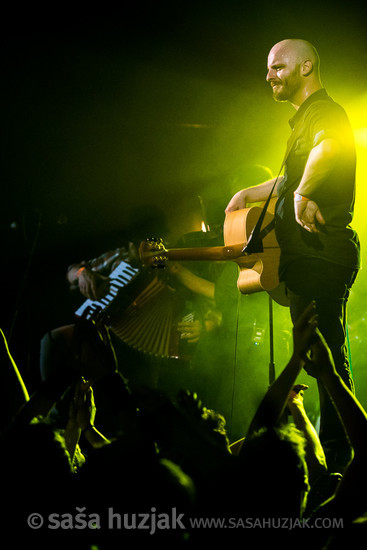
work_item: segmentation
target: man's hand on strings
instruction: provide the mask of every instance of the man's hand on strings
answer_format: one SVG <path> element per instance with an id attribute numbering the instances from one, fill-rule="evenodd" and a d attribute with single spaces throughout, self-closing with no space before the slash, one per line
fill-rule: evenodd
<path id="1" fill-rule="evenodd" d="M 310 200 L 295 200 L 294 202 L 295 218 L 298 224 L 300 224 L 303 228 L 312 233 L 319 232 L 319 225 L 324 225 L 325 221 L 323 216 L 318 206 L 314 201 Z"/>
<path id="2" fill-rule="evenodd" d="M 227 214 L 230 212 L 243 209 L 246 208 L 246 189 L 243 189 L 235 194 L 230 201 L 227 206 L 225 210 L 225 214 Z"/>

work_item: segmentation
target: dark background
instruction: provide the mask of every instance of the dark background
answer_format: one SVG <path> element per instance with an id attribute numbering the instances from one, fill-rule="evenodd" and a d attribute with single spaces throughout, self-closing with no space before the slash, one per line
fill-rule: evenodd
<path id="1" fill-rule="evenodd" d="M 116 246 L 138 230 L 148 238 L 168 229 L 173 238 L 199 229 L 202 217 L 198 196 L 203 196 L 208 209 L 225 205 L 234 191 L 254 183 L 254 166 L 260 164 L 276 174 L 281 162 L 292 109 L 288 104 L 276 104 L 265 81 L 267 53 L 275 42 L 293 36 L 310 40 L 320 52 L 323 83 L 331 95 L 345 106 L 356 129 L 366 125 L 365 93 L 367 82 L 367 44 L 364 13 L 358 2 L 310 2 L 306 4 L 266 2 L 226 2 L 129 3 L 118 9 L 64 7 L 8 9 L 3 19 L 4 28 L 2 90 L 3 169 L 0 226 L 2 249 L 2 303 L 0 323 L 10 342 L 12 352 L 30 386 L 37 384 L 39 339 L 45 331 L 72 320 L 74 303 L 65 285 L 65 269 L 71 262 L 88 259 Z M 356 376 L 363 400 L 367 394 L 364 367 L 363 339 L 366 289 L 363 271 L 351 297 L 350 324 Z M 279 331 L 287 328 L 283 311 L 275 320 Z M 362 214 L 355 222 L 362 239 L 365 228 Z"/>

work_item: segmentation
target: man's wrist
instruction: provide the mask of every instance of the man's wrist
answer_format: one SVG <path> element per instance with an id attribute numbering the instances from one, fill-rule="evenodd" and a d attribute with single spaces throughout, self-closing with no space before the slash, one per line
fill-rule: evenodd
<path id="1" fill-rule="evenodd" d="M 299 414 L 303 414 L 305 411 L 304 405 L 298 401 L 288 401 L 288 407 L 292 413 Z"/>

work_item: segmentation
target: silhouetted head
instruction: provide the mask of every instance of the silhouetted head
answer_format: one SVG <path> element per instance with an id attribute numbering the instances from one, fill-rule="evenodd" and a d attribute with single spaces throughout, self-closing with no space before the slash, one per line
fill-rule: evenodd
<path id="1" fill-rule="evenodd" d="M 300 517 L 304 510 L 309 489 L 307 465 L 305 459 L 305 440 L 302 434 L 291 424 L 280 428 L 264 429 L 245 440 L 240 454 L 241 466 L 244 470 L 244 496 L 246 508 L 254 514 L 260 517 Z"/>

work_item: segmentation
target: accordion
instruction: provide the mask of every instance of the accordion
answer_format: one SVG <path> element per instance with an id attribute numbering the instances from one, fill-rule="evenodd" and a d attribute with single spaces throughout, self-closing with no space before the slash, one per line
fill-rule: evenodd
<path id="1" fill-rule="evenodd" d="M 154 274 L 145 270 L 136 269 L 126 262 L 121 262 L 115 270 L 110 275 L 110 289 L 106 296 L 98 300 L 86 300 L 75 312 L 76 317 L 93 320 L 106 326 L 121 340 L 129 346 L 144 353 L 165 358 L 181 358 L 180 347 L 180 335 L 177 329 L 177 324 L 181 319 L 180 315 L 184 309 L 185 299 L 181 293 L 168 284 L 167 280 L 159 272 Z"/>

